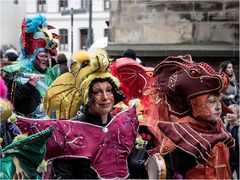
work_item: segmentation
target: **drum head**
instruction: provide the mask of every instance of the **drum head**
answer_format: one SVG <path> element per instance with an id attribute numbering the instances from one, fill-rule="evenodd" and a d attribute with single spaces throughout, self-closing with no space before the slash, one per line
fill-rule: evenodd
<path id="1" fill-rule="evenodd" d="M 165 162 L 163 158 L 160 154 L 153 154 L 155 155 L 151 155 L 148 159 L 148 178 L 151 179 L 165 179 L 166 177 L 166 167 Z"/>

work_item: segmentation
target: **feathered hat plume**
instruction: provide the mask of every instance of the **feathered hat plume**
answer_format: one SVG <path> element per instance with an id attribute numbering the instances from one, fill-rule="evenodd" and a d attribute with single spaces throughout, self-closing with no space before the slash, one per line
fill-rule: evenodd
<path id="1" fill-rule="evenodd" d="M 20 41 L 20 45 L 21 51 L 20 60 L 24 60 L 32 62 L 35 58 L 37 54 L 44 51 L 48 52 L 53 55 L 57 55 L 57 49 L 56 49 L 58 45 L 57 40 L 59 39 L 59 35 L 56 34 L 51 32 L 50 30 L 55 28 L 52 26 L 48 25 L 47 21 L 45 16 L 41 15 L 37 15 L 36 17 L 28 18 L 29 17 L 23 19 L 21 30 Z"/>

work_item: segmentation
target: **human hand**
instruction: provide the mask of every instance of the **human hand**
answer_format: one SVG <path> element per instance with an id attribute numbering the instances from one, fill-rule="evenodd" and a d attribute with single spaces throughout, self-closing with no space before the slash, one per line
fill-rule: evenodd
<path id="1" fill-rule="evenodd" d="M 19 160 L 15 155 L 13 158 L 13 162 L 15 166 L 15 170 L 16 169 L 14 174 L 13 176 L 13 180 L 18 179 L 22 179 L 20 180 L 26 179 L 24 178 L 30 179 L 26 172 L 24 171 L 20 164 Z"/>
<path id="2" fill-rule="evenodd" d="M 28 83 L 35 87 L 37 86 L 38 80 L 41 78 L 36 74 L 34 74 L 30 76 L 29 79 Z"/>

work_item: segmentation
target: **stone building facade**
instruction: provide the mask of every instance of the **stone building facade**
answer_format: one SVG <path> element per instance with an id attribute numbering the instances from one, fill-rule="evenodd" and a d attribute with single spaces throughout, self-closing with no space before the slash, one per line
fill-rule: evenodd
<path id="1" fill-rule="evenodd" d="M 111 5 L 109 25 L 109 43 L 107 49 L 110 55 L 114 58 L 119 57 L 124 50 L 130 48 L 136 51 L 137 56 L 144 61 L 146 65 L 154 66 L 166 57 L 172 55 L 187 54 L 191 54 L 196 61 L 207 61 L 217 69 L 221 61 L 229 59 L 233 60 L 235 66 L 238 71 L 239 65 L 238 61 L 239 55 L 239 0 L 112 0 Z"/>
<path id="2" fill-rule="evenodd" d="M 85 12 L 78 13 L 74 13 L 73 20 L 71 23 L 71 16 L 68 12 L 68 15 L 62 15 L 62 11 L 63 12 L 69 11 L 72 7 L 75 10 L 85 9 L 89 8 L 89 0 L 48 0 L 44 1 L 38 0 L 27 0 L 26 12 L 27 16 L 34 16 L 39 13 L 43 14 L 47 19 L 49 24 L 50 24 L 56 28 L 61 37 L 58 50 L 60 53 L 64 53 L 70 60 L 72 56 L 72 49 L 73 53 L 78 51 L 81 49 L 86 49 L 87 41 L 87 33 L 89 26 L 89 14 L 88 10 Z M 93 42 L 105 36 L 107 36 L 108 28 L 105 22 L 109 20 L 109 9 L 105 4 L 110 0 L 92 0 L 92 20 Z"/>

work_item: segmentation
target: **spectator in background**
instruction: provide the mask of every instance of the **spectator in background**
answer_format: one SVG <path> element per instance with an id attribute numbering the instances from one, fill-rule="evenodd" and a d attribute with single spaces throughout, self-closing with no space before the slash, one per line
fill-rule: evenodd
<path id="1" fill-rule="evenodd" d="M 9 59 L 7 60 L 13 62 L 16 61 L 18 58 L 18 53 L 15 49 L 11 48 L 9 49 L 5 52 L 4 58 L 5 57 L 7 59 Z"/>
<path id="2" fill-rule="evenodd" d="M 131 49 L 128 49 L 124 51 L 122 55 L 122 57 L 126 57 L 136 60 L 136 55 L 135 51 Z"/>
<path id="3" fill-rule="evenodd" d="M 60 71 L 60 75 L 64 73 L 69 72 L 69 67 L 68 69 L 67 61 L 68 61 L 65 55 L 66 54 L 58 54 L 56 60 L 57 64 L 59 64 Z"/>
<path id="4" fill-rule="evenodd" d="M 226 91 L 224 91 L 226 92 L 221 94 L 223 100 L 226 105 L 228 106 L 232 104 L 239 104 L 239 90 L 237 86 L 236 78 L 234 72 L 233 65 L 231 61 L 225 61 L 220 64 L 220 68 L 219 72 L 221 73 L 225 73 L 229 78 L 230 82 Z"/>
<path id="5" fill-rule="evenodd" d="M 239 125 L 240 121 L 239 120 L 239 105 L 235 104 L 233 104 L 229 106 L 229 110 L 230 109 L 235 113 L 233 114 L 228 114 L 224 117 L 224 121 L 226 126 L 226 128 L 232 135 L 232 136 L 235 140 L 235 148 L 231 150 L 230 151 L 230 165 L 232 173 L 234 173 L 234 171 L 236 171 L 237 177 L 238 180 L 239 178 L 239 148 L 240 132 Z"/>
<path id="6" fill-rule="evenodd" d="M 2 67 L 13 64 L 14 63 L 15 63 L 18 58 L 18 53 L 15 49 L 11 48 L 7 50 L 4 54 L 4 57 L 1 50 L 1 58 L 0 67 Z"/>
<path id="7" fill-rule="evenodd" d="M 50 68 L 56 65 L 57 64 L 56 60 L 56 56 L 52 57 L 51 57 L 50 61 L 49 59 L 48 67 L 50 67 Z"/>
<path id="8" fill-rule="evenodd" d="M 137 57 L 135 51 L 131 49 L 129 49 L 125 50 L 122 54 L 122 57 L 125 57 L 130 58 L 134 60 L 140 64 L 144 66 L 145 66 L 145 63 L 143 62 L 138 58 Z"/>

